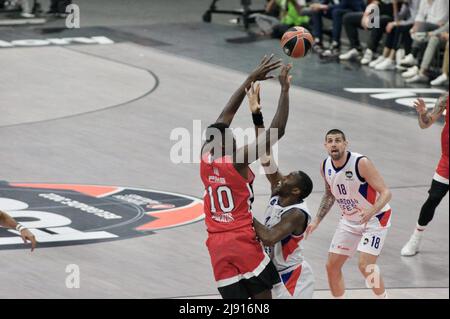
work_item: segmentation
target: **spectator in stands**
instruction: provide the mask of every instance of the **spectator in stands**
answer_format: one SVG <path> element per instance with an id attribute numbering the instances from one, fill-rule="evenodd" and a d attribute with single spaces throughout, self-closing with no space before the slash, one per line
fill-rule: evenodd
<path id="1" fill-rule="evenodd" d="M 22 9 L 21 16 L 21 17 L 26 18 L 34 18 L 35 16 L 33 13 L 33 9 L 35 2 L 34 0 L 20 0 L 19 3 Z"/>
<path id="2" fill-rule="evenodd" d="M 417 67 L 419 54 L 426 43 L 429 39 L 429 32 L 436 30 L 443 26 L 448 22 L 449 16 L 448 10 L 449 10 L 449 0 L 421 0 L 419 10 L 413 27 L 410 31 L 413 41 L 411 53 L 401 60 L 401 64 L 405 66 L 413 66 L 401 75 L 407 79 L 419 74 L 419 68 Z"/>
<path id="3" fill-rule="evenodd" d="M 363 0 L 321 0 L 320 3 L 314 3 L 310 5 L 312 21 L 312 33 L 315 38 L 314 48 L 316 52 L 321 53 L 325 56 L 329 56 L 338 54 L 340 49 L 342 24 L 344 14 L 351 12 L 364 12 L 365 4 Z M 328 49 L 324 53 L 323 38 L 323 30 L 322 17 L 324 17 L 332 20 L 332 41 Z"/>
<path id="4" fill-rule="evenodd" d="M 339 56 L 340 60 L 348 60 L 360 56 L 362 52 L 362 48 L 359 41 L 358 28 L 370 31 L 368 46 L 360 62 L 364 65 L 369 64 L 372 60 L 388 23 L 394 20 L 394 13 L 397 14 L 397 4 L 398 0 L 369 0 L 370 4 L 368 5 L 363 13 L 356 12 L 348 13 L 344 16 L 343 24 L 350 42 L 351 48 L 349 51 Z M 378 10 L 379 14 L 379 27 L 371 27 L 371 15 Z"/>
<path id="5" fill-rule="evenodd" d="M 369 67 L 375 68 L 377 70 L 394 70 L 400 66 L 396 66 L 396 54 L 401 44 L 403 47 L 405 56 L 411 52 L 412 40 L 409 31 L 413 26 L 419 7 L 421 0 L 406 0 L 402 5 L 396 21 L 392 21 L 387 24 L 386 29 L 387 36 L 386 39 L 383 54 L 376 59 L 369 63 Z"/>
<path id="6" fill-rule="evenodd" d="M 443 37 L 447 39 L 447 41 L 444 54 L 444 59 L 442 67 L 442 74 L 432 81 L 430 83 L 431 85 L 436 86 L 441 86 L 446 84 L 448 88 L 449 70 L 449 33 L 447 32 L 448 33 L 444 33 Z"/>
<path id="7" fill-rule="evenodd" d="M 440 49 L 442 47 L 448 43 L 449 24 L 448 21 L 445 25 L 435 30 L 427 33 L 429 38 L 425 52 L 423 56 L 421 64 L 419 69 L 415 66 L 418 70 L 417 74 L 414 75 L 406 80 L 406 83 L 428 83 L 430 80 L 428 73 L 430 67 L 433 60 L 436 56 L 436 54 Z M 440 85 L 448 79 L 446 76 L 445 71 L 441 76 L 441 81 L 437 81 L 437 85 Z"/>
<path id="8" fill-rule="evenodd" d="M 270 35 L 275 38 L 281 38 L 284 33 L 292 26 L 308 26 L 309 24 L 310 17 L 302 14 L 302 7 L 306 5 L 306 0 L 269 0 L 265 8 L 266 14 L 257 14 L 253 15 L 258 26 L 264 35 Z"/>

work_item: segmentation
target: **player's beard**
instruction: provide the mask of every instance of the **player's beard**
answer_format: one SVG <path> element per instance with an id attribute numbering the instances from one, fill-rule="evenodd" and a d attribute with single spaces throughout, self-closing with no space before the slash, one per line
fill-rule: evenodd
<path id="1" fill-rule="evenodd" d="M 337 152 L 330 152 L 330 153 L 331 158 L 335 161 L 338 161 L 342 159 L 345 154 L 345 152 L 340 152 L 342 151 L 337 150 Z"/>

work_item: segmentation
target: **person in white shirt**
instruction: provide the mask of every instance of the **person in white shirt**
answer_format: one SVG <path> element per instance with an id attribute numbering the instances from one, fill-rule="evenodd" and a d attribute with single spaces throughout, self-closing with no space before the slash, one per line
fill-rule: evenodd
<path id="1" fill-rule="evenodd" d="M 448 22 L 449 16 L 449 0 L 421 0 L 418 12 L 413 26 L 410 32 L 413 39 L 412 49 L 411 53 L 404 57 L 400 62 L 403 65 L 409 66 L 411 68 L 402 74 L 402 77 L 407 78 L 411 78 L 419 74 L 418 60 L 417 58 L 420 51 L 424 48 L 424 44 L 428 43 L 429 37 L 429 32 L 433 31 L 443 26 Z"/>

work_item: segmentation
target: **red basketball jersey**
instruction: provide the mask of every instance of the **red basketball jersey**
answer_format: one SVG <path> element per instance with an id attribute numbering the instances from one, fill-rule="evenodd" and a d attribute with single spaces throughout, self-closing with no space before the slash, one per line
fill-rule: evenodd
<path id="1" fill-rule="evenodd" d="M 449 155 L 449 100 L 447 96 L 446 112 L 445 119 L 445 123 L 444 127 L 442 131 L 441 137 L 441 141 L 442 153 L 443 155 L 448 157 Z"/>
<path id="2" fill-rule="evenodd" d="M 248 179 L 243 178 L 234 167 L 231 156 L 225 156 L 214 160 L 210 154 L 204 154 L 201 159 L 200 170 L 201 178 L 205 188 L 204 201 L 204 206 L 205 220 L 208 232 L 212 233 L 223 232 L 243 227 L 252 227 L 252 218 L 251 205 L 253 201 L 253 193 L 252 184 L 255 176 L 249 167 Z"/>

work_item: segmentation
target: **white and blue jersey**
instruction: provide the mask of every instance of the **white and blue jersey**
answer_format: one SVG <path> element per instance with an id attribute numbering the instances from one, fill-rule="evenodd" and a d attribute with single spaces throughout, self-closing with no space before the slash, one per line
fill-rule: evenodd
<path id="1" fill-rule="evenodd" d="M 343 219 L 351 224 L 359 222 L 361 218 L 358 213 L 360 209 L 364 209 L 371 208 L 379 197 L 379 195 L 369 183 L 361 177 L 358 168 L 359 161 L 366 156 L 357 153 L 348 152 L 346 162 L 343 167 L 339 168 L 335 167 L 330 156 L 325 160 L 323 166 L 325 179 L 330 187 L 331 192 L 340 208 Z M 388 203 L 372 218 L 378 219 L 380 227 L 390 227 L 391 208 Z"/>
<path id="2" fill-rule="evenodd" d="M 314 290 L 314 277 L 311 269 L 309 265 L 304 259 L 302 241 L 305 234 L 290 234 L 278 242 L 272 247 L 265 247 L 266 250 L 279 273 L 283 284 L 274 286 L 273 293 L 274 298 L 311 298 Z M 280 222 L 283 214 L 294 208 L 300 209 L 307 217 L 307 225 L 311 220 L 311 215 L 304 201 L 296 204 L 284 207 L 279 205 L 279 196 L 275 196 L 270 199 L 269 204 L 266 210 L 265 219 L 265 226 L 270 229 Z"/>

